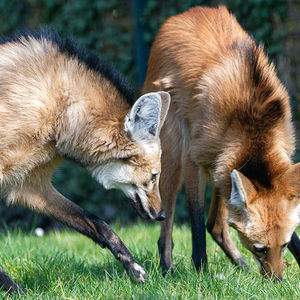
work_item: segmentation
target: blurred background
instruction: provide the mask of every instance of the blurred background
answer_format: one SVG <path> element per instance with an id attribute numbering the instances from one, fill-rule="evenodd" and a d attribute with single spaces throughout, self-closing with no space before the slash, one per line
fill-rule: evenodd
<path id="1" fill-rule="evenodd" d="M 182 12 L 196 5 L 215 6 L 222 4 L 226 5 L 236 16 L 243 28 L 257 40 L 263 42 L 267 53 L 276 66 L 280 77 L 287 87 L 290 94 L 296 128 L 299 128 L 300 114 L 300 0 L 294 0 L 225 0 L 221 1 L 209 0 L 132 0 L 125 1 L 117 0 L 96 0 L 90 1 L 76 0 L 0 0 L 0 35 L 5 36 L 11 36 L 14 32 L 37 28 L 41 25 L 55 26 L 62 36 L 73 35 L 78 41 L 89 49 L 115 65 L 131 83 L 137 94 L 142 85 L 146 71 L 149 51 L 153 40 L 160 26 L 168 17 Z M 86 171 L 79 166 L 69 161 L 65 161 L 57 170 L 54 175 L 53 182 L 57 189 L 67 197 L 102 218 L 108 222 L 116 221 L 129 224 L 137 220 L 136 214 L 130 206 L 129 201 L 118 191 L 105 191 L 94 181 L 89 177 Z M 3 229 L 5 224 L 29 230 L 38 226 L 46 229 L 60 227 L 58 223 L 45 217 L 36 214 L 23 207 L 8 208 L 0 201 L 0 225 Z M 183 191 L 178 197 L 175 221 L 184 223 L 188 218 Z M 296 151 L 295 161 L 300 161 L 300 155 Z M 207 192 L 207 200 L 210 195 L 210 188 Z"/>

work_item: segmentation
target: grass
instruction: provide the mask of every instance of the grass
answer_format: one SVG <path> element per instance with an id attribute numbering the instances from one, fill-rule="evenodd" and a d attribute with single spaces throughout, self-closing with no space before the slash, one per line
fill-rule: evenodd
<path id="1" fill-rule="evenodd" d="M 191 260 L 191 240 L 190 231 L 187 225 L 175 226 L 173 236 L 175 245 L 173 254 L 176 266 L 174 274 L 163 278 L 160 271 L 156 244 L 159 234 L 159 224 L 149 224 L 141 223 L 131 227 L 123 227 L 117 224 L 113 228 L 128 247 L 138 262 L 144 266 L 149 276 L 145 284 L 132 283 L 121 265 L 108 250 L 102 249 L 87 238 L 73 231 L 53 232 L 40 237 L 34 235 L 8 231 L 0 236 L 0 248 L 1 266 L 14 280 L 22 285 L 27 291 L 26 296 L 8 296 L 5 292 L 0 292 L 0 299 L 273 299 L 300 299 L 300 276 L 299 267 L 289 252 L 285 252 L 285 280 L 281 283 L 276 283 L 262 278 L 251 256 L 241 245 L 237 239 L 236 233 L 232 230 L 232 236 L 249 263 L 250 267 L 249 271 L 244 271 L 234 267 L 208 235 L 208 249 L 209 271 L 204 273 L 198 273 L 194 270 Z"/>

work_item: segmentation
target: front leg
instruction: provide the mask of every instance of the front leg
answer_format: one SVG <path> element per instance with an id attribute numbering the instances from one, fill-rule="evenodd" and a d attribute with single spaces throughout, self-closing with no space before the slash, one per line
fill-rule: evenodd
<path id="1" fill-rule="evenodd" d="M 79 218 L 82 223 L 80 226 L 78 221 L 73 222 L 69 223 L 64 220 L 59 221 L 64 222 L 69 226 L 73 228 L 94 240 L 98 244 L 104 248 L 108 248 L 112 252 L 116 259 L 120 261 L 123 265 L 126 271 L 130 277 L 132 281 L 144 282 L 147 276 L 147 275 L 143 268 L 137 263 L 132 255 L 118 236 L 110 227 L 107 223 L 100 219 L 96 216 L 84 210 L 79 207 L 77 207 L 80 214 Z M 75 215 L 72 216 L 76 217 Z"/>
<path id="2" fill-rule="evenodd" d="M 97 243 L 103 248 L 107 247 L 113 254 L 117 260 L 121 262 L 132 281 L 142 282 L 146 279 L 147 275 L 143 268 L 136 262 L 132 255 L 118 236 L 110 227 L 109 225 L 100 219 L 96 216 L 84 210 L 79 207 L 76 208 L 79 208 L 78 212 L 82 215 L 78 217 L 82 220 L 82 227 L 78 227 L 78 222 L 72 223 L 66 223 L 66 224 L 94 240 Z"/>
<path id="3" fill-rule="evenodd" d="M 191 221 L 192 239 L 192 258 L 195 266 L 197 270 L 201 270 L 207 266 L 206 239 L 206 234 L 204 216 L 204 210 L 205 190 L 207 182 L 207 176 L 206 172 L 203 167 L 196 165 L 188 156 L 185 161 L 185 170 L 184 168 L 185 178 L 186 192 L 188 208 Z"/>
<path id="4" fill-rule="evenodd" d="M 242 255 L 236 247 L 231 238 L 229 232 L 228 224 L 226 220 L 227 218 L 227 209 L 224 198 L 221 197 L 219 189 L 213 186 L 213 192 L 212 199 L 207 222 L 207 229 L 214 239 L 222 249 L 226 255 L 230 258 L 232 262 L 238 266 L 245 268 L 249 268 L 247 263 Z"/>
<path id="5" fill-rule="evenodd" d="M 49 183 L 47 186 L 34 188 L 32 187 L 23 187 L 21 191 L 18 192 L 21 198 L 19 200 L 39 212 L 54 218 L 63 223 L 71 227 L 90 238 L 102 247 L 107 247 L 112 252 L 116 259 L 120 261 L 123 265 L 128 274 L 133 281 L 144 282 L 147 275 L 143 268 L 136 262 L 132 255 L 114 231 L 105 222 L 94 215 L 86 211 L 74 203 L 67 199 L 62 195 Z"/>
<path id="6" fill-rule="evenodd" d="M 15 293 L 23 293 L 23 291 L 20 285 L 16 284 L 5 272 L 0 266 L 0 287 L 6 291 L 10 294 Z"/>

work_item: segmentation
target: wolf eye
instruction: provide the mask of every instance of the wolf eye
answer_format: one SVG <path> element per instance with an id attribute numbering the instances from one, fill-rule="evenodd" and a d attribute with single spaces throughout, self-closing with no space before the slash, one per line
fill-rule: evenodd
<path id="1" fill-rule="evenodd" d="M 256 254 L 261 255 L 267 255 L 268 251 L 268 248 L 266 247 L 255 247 L 254 245 L 253 249 Z"/>

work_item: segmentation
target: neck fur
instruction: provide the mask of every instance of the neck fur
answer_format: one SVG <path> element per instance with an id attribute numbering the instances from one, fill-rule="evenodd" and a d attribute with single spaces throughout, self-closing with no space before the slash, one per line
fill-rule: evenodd
<path id="1" fill-rule="evenodd" d="M 134 150 L 133 144 L 128 138 L 124 129 L 124 123 L 125 117 L 131 107 L 129 105 L 109 81 L 99 75 L 89 71 L 82 71 L 79 78 L 77 69 L 77 74 L 73 73 L 73 78 L 69 75 L 62 86 L 58 97 L 58 101 L 61 107 L 56 128 L 56 144 L 60 155 L 71 158 L 84 165 L 97 164 L 115 158 L 124 158 L 129 156 Z"/>

